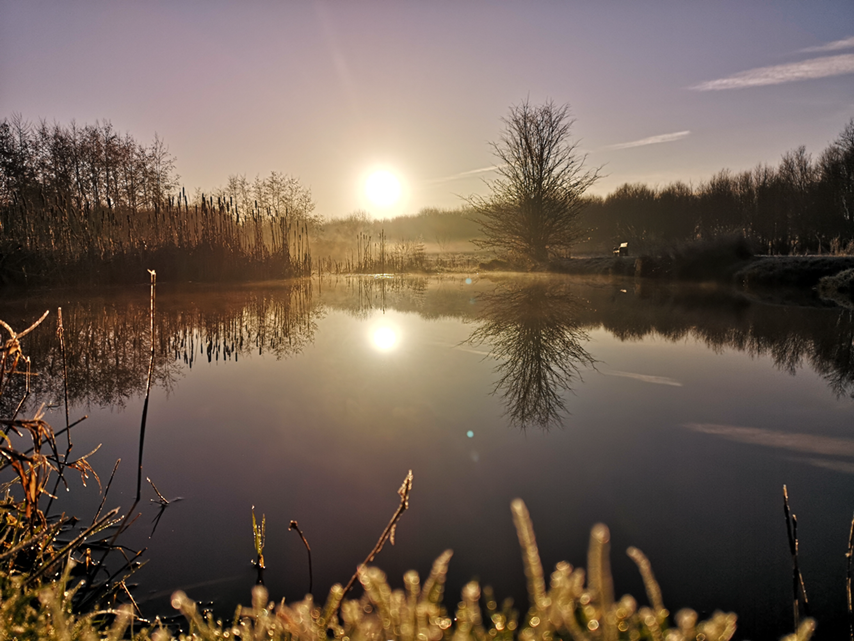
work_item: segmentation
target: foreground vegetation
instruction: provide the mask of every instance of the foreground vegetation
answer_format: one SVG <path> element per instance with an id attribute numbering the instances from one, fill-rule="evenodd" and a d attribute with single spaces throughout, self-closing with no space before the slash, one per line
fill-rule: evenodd
<path id="1" fill-rule="evenodd" d="M 38 412 L 32 420 L 17 418 L 27 399 L 28 388 L 10 417 L 0 420 L 5 430 L 0 453 L 0 471 L 12 472 L 12 479 L 3 486 L 0 533 L 0 639 L 132 639 L 164 641 L 171 639 L 306 639 L 439 641 L 486 640 L 618 639 L 727 640 L 736 630 L 736 616 L 717 612 L 708 621 L 699 621 L 696 612 L 683 609 L 671 618 L 646 557 L 634 547 L 627 550 L 643 577 L 650 606 L 640 606 L 633 596 L 615 597 L 610 570 L 608 528 L 599 524 L 592 529 L 586 571 L 561 561 L 547 580 L 539 556 L 532 524 L 524 503 L 517 499 L 511 505 L 527 579 L 530 608 L 520 615 L 508 601 L 500 606 L 490 590 L 472 582 L 466 585 L 453 616 L 443 605 L 444 584 L 452 554 L 448 550 L 437 559 L 424 583 L 414 571 L 404 575 L 404 590 L 393 590 L 381 570 L 361 564 L 356 576 L 364 592 L 359 599 L 345 599 L 347 588 L 333 586 L 322 608 L 310 597 L 292 604 L 271 602 L 263 585 L 254 587 L 251 606 L 237 608 L 232 622 L 216 620 L 179 591 L 172 596 L 172 604 L 184 617 L 183 631 L 142 617 L 126 581 L 134 569 L 139 553 L 128 552 L 117 541 L 137 506 L 136 502 L 123 518 L 117 509 L 102 514 L 111 483 L 104 489 L 101 505 L 90 526 L 78 527 L 77 519 L 50 515 L 57 488 L 67 470 L 95 476 L 85 457 L 70 459 L 72 422 L 57 434 Z M 22 351 L 21 340 L 46 319 L 47 313 L 36 323 L 18 334 L 4 322 L 0 324 L 9 336 L 0 352 L 0 396 L 11 379 L 30 373 L 30 363 Z M 401 505 L 366 563 L 373 559 L 408 504 L 412 474 L 400 489 Z M 807 619 L 790 639 L 808 639 L 815 625 Z M 105 560 L 110 553 L 119 553 L 124 561 L 109 571 Z M 259 541 L 256 527 L 256 551 L 262 560 L 263 524 Z M 58 436 L 68 440 L 62 455 Z M 57 334 L 62 346 L 61 312 Z M 151 321 L 153 327 L 154 311 L 152 294 Z"/>

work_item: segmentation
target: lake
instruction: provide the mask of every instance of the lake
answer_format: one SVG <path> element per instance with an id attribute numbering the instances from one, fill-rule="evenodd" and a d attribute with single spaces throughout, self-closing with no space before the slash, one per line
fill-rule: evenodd
<path id="1" fill-rule="evenodd" d="M 524 572 L 509 505 L 518 496 L 529 506 L 546 572 L 562 559 L 583 567 L 591 526 L 600 522 L 610 526 L 615 590 L 646 601 L 641 578 L 624 549 L 636 545 L 648 555 L 670 611 L 692 606 L 705 617 L 717 608 L 739 614 L 739 638 L 777 638 L 791 630 L 791 562 L 782 505 L 784 483 L 799 525 L 801 567 L 820 638 L 833 638 L 847 631 L 845 598 L 846 552 L 854 498 L 854 311 L 837 307 L 775 304 L 724 288 L 560 277 L 457 275 L 431 278 L 356 277 L 232 286 L 159 285 L 156 296 L 154 376 L 144 446 L 143 473 L 171 503 L 159 518 L 154 488 L 145 482 L 140 517 L 124 536 L 127 546 L 146 549 L 147 564 L 135 574 L 136 598 L 146 615 L 168 612 L 169 594 L 180 588 L 199 601 L 215 600 L 226 616 L 248 598 L 256 577 L 251 518 L 266 515 L 266 583 L 274 599 L 300 600 L 310 587 L 305 548 L 289 522 L 296 519 L 311 545 L 314 593 L 321 602 L 332 583 L 345 583 L 373 546 L 400 501 L 396 491 L 410 468 L 414 477 L 410 506 L 399 521 L 395 546 L 387 545 L 376 560 L 396 588 L 409 568 L 426 575 L 434 558 L 453 548 L 445 605 L 453 607 L 464 584 L 475 577 L 526 609 Z M 105 291 L 44 291 L 0 301 L 0 317 L 20 331 L 49 308 L 52 315 L 22 345 L 33 360 L 35 398 L 53 403 L 47 415 L 56 429 L 64 425 L 61 359 L 55 336 L 57 306 L 62 308 L 68 354 L 70 418 L 90 417 L 73 430 L 74 452 L 80 455 L 102 444 L 90 460 L 105 484 L 116 459 L 122 459 L 106 504 L 130 509 L 136 492 L 136 465 L 148 360 L 149 289 L 132 287 Z M 57 504 L 88 521 L 100 501 L 96 482 L 84 489 L 76 478 Z"/>

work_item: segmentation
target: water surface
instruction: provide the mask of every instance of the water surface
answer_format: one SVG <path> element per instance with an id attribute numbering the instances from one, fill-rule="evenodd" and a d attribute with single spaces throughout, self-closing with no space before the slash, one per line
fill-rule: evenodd
<path id="1" fill-rule="evenodd" d="M 442 550 L 453 548 L 447 603 L 453 607 L 461 586 L 474 577 L 525 605 L 524 573 L 508 505 L 515 496 L 524 499 L 532 515 L 545 567 L 562 560 L 583 566 L 590 528 L 599 521 L 611 527 L 616 592 L 644 598 L 640 577 L 623 550 L 633 544 L 648 554 L 670 610 L 691 606 L 706 616 L 718 608 L 739 614 L 739 638 L 777 638 L 791 627 L 791 568 L 781 501 L 784 482 L 799 520 L 802 570 L 822 638 L 845 629 L 845 555 L 854 497 L 854 320 L 850 309 L 769 305 L 725 290 L 561 278 L 456 276 L 439 279 L 339 279 L 225 288 L 159 286 L 155 322 L 156 366 L 144 452 L 144 472 L 167 498 L 184 498 L 168 507 L 150 538 L 158 506 L 147 503 L 126 542 L 147 549 L 148 564 L 136 574 L 138 602 L 150 613 L 165 611 L 170 593 L 179 587 L 198 600 L 215 599 L 226 611 L 247 600 L 254 580 L 251 507 L 267 518 L 267 584 L 274 598 L 300 599 L 309 587 L 305 548 L 287 524 L 296 519 L 312 545 L 315 593 L 321 600 L 333 582 L 345 582 L 373 545 L 398 503 L 397 489 L 410 468 L 415 476 L 410 507 L 399 524 L 396 539 L 376 560 L 397 587 L 408 568 L 424 574 Z M 91 461 L 104 477 L 119 457 L 123 459 L 107 504 L 129 507 L 134 498 L 141 408 L 148 360 L 149 288 L 103 292 L 50 292 L 2 303 L 1 316 L 16 328 L 61 305 L 68 343 L 72 416 L 91 415 L 75 432 L 75 452 L 103 444 Z M 53 325 L 29 336 L 24 347 L 39 372 L 36 396 L 57 401 L 63 396 Z M 74 482 L 63 509 L 87 514 L 98 506 L 97 488 L 79 489 Z M 55 427 L 65 422 L 59 406 L 49 414 Z M 143 501 L 157 497 L 147 485 Z"/>

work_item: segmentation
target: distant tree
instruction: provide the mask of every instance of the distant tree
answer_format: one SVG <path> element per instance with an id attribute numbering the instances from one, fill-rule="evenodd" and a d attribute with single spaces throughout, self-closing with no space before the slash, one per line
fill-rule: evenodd
<path id="1" fill-rule="evenodd" d="M 854 238 L 854 119 L 851 119 L 835 141 L 823 153 L 819 161 L 819 168 L 823 205 L 831 217 L 833 232 L 849 239 Z"/>
<path id="2" fill-rule="evenodd" d="M 598 179 L 598 170 L 589 171 L 584 168 L 585 156 L 578 152 L 577 145 L 570 138 L 571 120 L 568 105 L 559 106 L 550 101 L 540 106 L 532 106 L 526 101 L 511 108 L 500 141 L 490 144 L 498 161 L 497 173 L 501 176 L 488 184 L 492 193 L 486 197 L 474 196 L 469 199 L 485 238 L 476 241 L 480 246 L 538 262 L 545 262 L 552 256 L 567 252 L 581 237 L 583 233 L 578 217 L 584 204 L 583 193 Z"/>
<path id="3" fill-rule="evenodd" d="M 302 185 L 298 178 L 272 170 L 269 176 L 263 178 L 258 174 L 251 183 L 245 175 L 230 175 L 225 187 L 215 190 L 212 195 L 216 199 L 228 204 L 240 216 L 255 216 L 263 218 L 283 218 L 288 225 L 306 223 L 316 227 L 321 222 L 312 216 L 315 206 L 310 189 Z"/>

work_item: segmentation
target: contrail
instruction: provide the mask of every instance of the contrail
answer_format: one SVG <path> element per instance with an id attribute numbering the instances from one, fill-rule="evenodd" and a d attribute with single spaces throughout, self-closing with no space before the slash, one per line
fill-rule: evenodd
<path id="1" fill-rule="evenodd" d="M 491 172 L 499 169 L 505 165 L 494 165 L 492 166 L 466 171 L 451 175 L 426 181 L 429 184 L 434 184 L 453 181 L 459 179 L 483 173 Z"/>
<path id="2" fill-rule="evenodd" d="M 839 55 L 815 58 L 799 62 L 758 68 L 745 71 L 720 79 L 703 82 L 690 88 L 699 91 L 712 91 L 781 84 L 785 83 L 854 73 L 854 54 Z"/>
<path id="3" fill-rule="evenodd" d="M 683 138 L 691 134 L 690 130 L 687 130 L 673 133 L 658 135 L 634 141 L 607 146 L 603 149 L 624 149 L 643 146 L 663 143 L 675 141 Z"/>
<path id="4" fill-rule="evenodd" d="M 801 49 L 800 52 L 807 53 L 817 53 L 835 51 L 854 48 L 854 37 L 851 37 L 834 41 L 822 45 Z"/>

